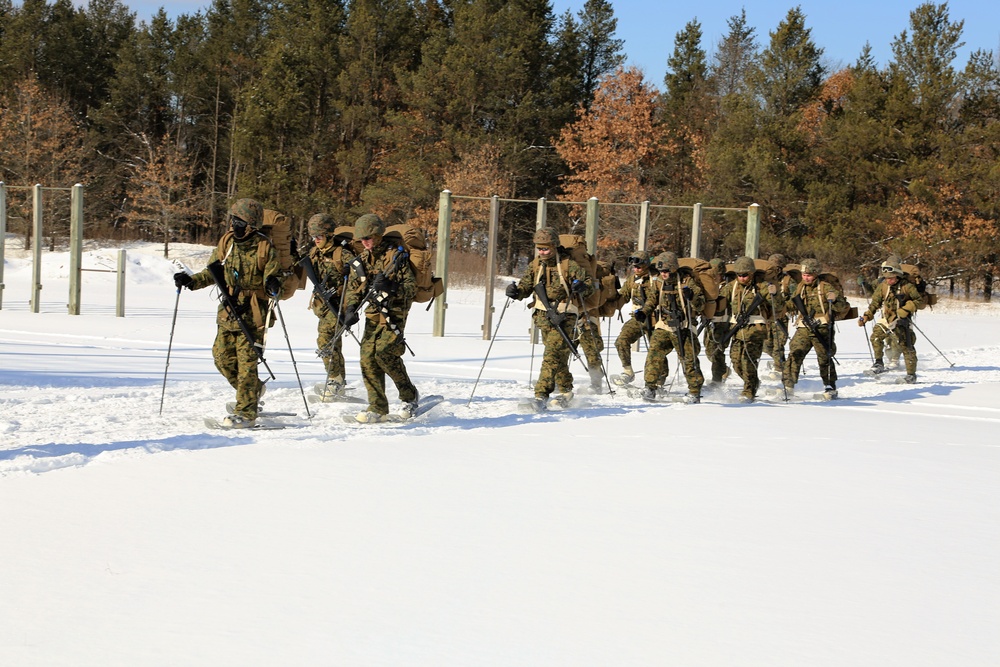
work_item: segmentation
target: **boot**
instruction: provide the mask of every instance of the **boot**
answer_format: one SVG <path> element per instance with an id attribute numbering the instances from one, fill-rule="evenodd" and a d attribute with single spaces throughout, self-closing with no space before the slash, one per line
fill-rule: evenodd
<path id="1" fill-rule="evenodd" d="M 882 359 L 877 359 L 872 365 L 868 371 L 873 375 L 877 375 L 885 372 L 886 370 L 884 365 Z"/>

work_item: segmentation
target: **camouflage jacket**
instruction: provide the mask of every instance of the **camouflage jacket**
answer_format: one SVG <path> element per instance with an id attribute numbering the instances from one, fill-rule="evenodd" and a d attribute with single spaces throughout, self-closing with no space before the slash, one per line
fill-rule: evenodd
<path id="1" fill-rule="evenodd" d="M 230 243 L 221 257 L 219 247 L 213 249 L 208 265 L 219 259 L 222 263 L 229 292 L 234 298 L 241 316 L 248 325 L 255 327 L 263 327 L 268 297 L 264 291 L 265 281 L 272 276 L 280 278 L 281 270 L 277 254 L 270 242 L 261 243 L 262 235 L 255 233 L 242 240 Z M 216 285 L 212 275 L 206 268 L 192 276 L 191 290 L 195 290 Z M 225 328 L 238 329 L 238 324 L 230 319 L 229 313 L 224 304 L 220 304 L 217 316 L 217 323 Z M 265 248 L 266 257 L 262 258 L 258 255 L 261 248 Z M 263 270 L 259 267 L 263 258 Z"/>
<path id="2" fill-rule="evenodd" d="M 339 307 L 344 290 L 344 280 L 348 273 L 344 248 L 328 241 L 326 247 L 320 248 L 315 246 L 310 249 L 309 255 L 320 283 L 320 287 L 314 287 L 310 307 L 319 318 L 332 314 L 326 302 L 316 291 L 321 288 L 330 302 Z"/>
<path id="3" fill-rule="evenodd" d="M 785 305 L 780 295 L 780 291 L 772 296 L 768 291 L 769 283 L 765 281 L 760 281 L 743 286 L 736 279 L 725 285 L 720 291 L 719 303 L 725 303 L 725 307 L 730 313 L 729 322 L 735 325 L 739 317 L 745 314 L 749 316 L 746 327 L 734 336 L 743 337 L 750 326 L 757 325 L 765 325 L 775 317 L 775 308 L 777 312 L 777 317 L 784 315 Z M 749 309 L 759 293 L 762 297 L 762 301 L 750 312 Z"/>
<path id="4" fill-rule="evenodd" d="M 634 309 L 641 309 L 645 304 L 646 294 L 646 290 L 652 278 L 648 272 L 642 276 L 637 276 L 634 272 L 630 270 L 630 274 L 619 290 L 619 298 L 623 306 L 630 302 Z"/>
<path id="5" fill-rule="evenodd" d="M 655 327 L 673 331 L 683 327 L 694 329 L 696 325 L 696 318 L 703 310 L 705 303 L 705 294 L 698 280 L 689 274 L 674 274 L 667 280 L 659 278 L 650 282 L 646 289 L 646 304 L 641 310 L 655 322 Z M 690 300 L 684 296 L 684 287 L 690 288 Z"/>
<path id="6" fill-rule="evenodd" d="M 915 285 L 904 277 L 899 279 L 894 286 L 890 286 L 887 282 L 883 281 L 876 286 L 865 314 L 869 319 L 873 319 L 876 312 L 881 308 L 881 316 L 880 321 L 890 325 L 898 319 L 906 319 L 913 315 L 920 306 L 923 298 Z M 906 315 L 900 318 L 900 310 L 905 311 Z"/>
<path id="7" fill-rule="evenodd" d="M 373 298 L 366 303 L 365 315 L 371 319 L 394 319 L 399 323 L 403 322 L 412 304 L 416 291 L 416 279 L 407 256 L 389 241 L 383 239 L 381 243 L 370 251 L 364 249 L 356 258 L 362 269 L 353 271 L 348 284 L 348 294 L 346 298 L 346 311 L 351 312 L 357 309 L 361 301 L 368 292 L 368 287 L 380 272 L 385 274 L 394 290 L 382 308 Z"/>
<path id="8" fill-rule="evenodd" d="M 594 281 L 581 266 L 568 257 L 560 255 L 543 260 L 537 257 L 530 262 L 527 270 L 517 285 L 519 300 L 535 294 L 534 289 L 536 284 L 543 283 L 548 302 L 559 312 L 580 313 L 580 305 L 570 293 L 570 287 L 574 281 L 584 282 L 584 288 L 578 295 L 583 301 L 595 291 Z M 534 310 L 547 310 L 536 295 L 533 305 Z"/>
<path id="9" fill-rule="evenodd" d="M 793 296 L 799 295 L 804 305 L 807 316 L 820 324 L 830 324 L 830 297 L 833 296 L 832 307 L 834 320 L 838 319 L 849 311 L 850 307 L 843 293 L 835 288 L 831 283 L 817 278 L 810 286 L 804 282 L 798 284 L 788 301 L 790 312 L 798 312 L 792 301 Z M 800 315 L 797 327 L 803 327 L 807 326 Z"/>

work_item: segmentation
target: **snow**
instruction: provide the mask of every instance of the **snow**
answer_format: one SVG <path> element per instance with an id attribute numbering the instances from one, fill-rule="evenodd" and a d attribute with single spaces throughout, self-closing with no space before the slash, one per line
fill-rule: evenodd
<path id="1" fill-rule="evenodd" d="M 517 414 L 516 403 L 530 396 L 529 369 L 539 369 L 541 347 L 532 354 L 523 302 L 507 308 L 472 402 L 468 400 L 490 342 L 482 339 L 482 294 L 470 289 L 450 292 L 445 337 L 432 337 L 432 314 L 417 306 L 409 318 L 407 365 L 420 391 L 448 398 L 421 422 L 357 428 L 340 420 L 357 405 L 311 404 L 309 421 L 295 371 L 307 390 L 324 377 L 304 291 L 282 304 L 295 364 L 279 326 L 270 332 L 268 359 L 277 376 L 266 397 L 267 409 L 295 412 L 302 428 L 247 432 L 207 431 L 202 419 L 221 416 L 234 394 L 211 363 L 216 301 L 209 289 L 177 295 L 159 245 L 129 245 L 126 318 L 114 317 L 115 274 L 84 273 L 81 316 L 66 315 L 68 255 L 44 252 L 41 313 L 29 313 L 30 256 L 9 236 L 0 315 L 0 503 L 4 517 L 0 597 L 0 665 L 464 665 L 907 666 L 1000 664 L 1000 453 L 995 432 L 1000 423 L 1000 320 L 996 306 L 947 299 L 916 321 L 942 354 L 919 335 L 920 385 L 883 384 L 862 376 L 871 361 L 862 328 L 842 322 L 838 340 L 841 401 L 736 405 L 737 383 L 699 405 L 643 404 L 625 396 L 586 395 L 583 368 L 574 364 L 584 409 L 539 415 Z M 84 268 L 113 267 L 118 248 L 87 247 Z M 209 248 L 174 244 L 171 254 L 199 270 Z M 159 410 L 174 303 L 179 305 L 161 417 Z M 349 381 L 359 385 L 357 344 L 346 339 Z M 821 390 L 812 355 L 799 394 Z M 506 300 L 498 290 L 494 326 Z"/>

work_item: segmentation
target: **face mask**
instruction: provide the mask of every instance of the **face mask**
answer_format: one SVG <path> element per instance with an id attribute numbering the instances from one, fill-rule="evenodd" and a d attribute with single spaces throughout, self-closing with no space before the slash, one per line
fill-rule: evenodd
<path id="1" fill-rule="evenodd" d="M 232 217 L 231 224 L 234 234 L 238 238 L 242 238 L 247 234 L 248 224 L 246 221 L 236 217 Z"/>

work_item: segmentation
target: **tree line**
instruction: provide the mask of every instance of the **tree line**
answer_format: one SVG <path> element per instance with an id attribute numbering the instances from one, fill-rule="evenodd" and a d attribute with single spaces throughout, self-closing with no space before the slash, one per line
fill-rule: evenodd
<path id="1" fill-rule="evenodd" d="M 434 231 L 440 189 L 463 195 L 621 203 L 761 207 L 762 249 L 851 271 L 876 266 L 890 251 L 919 266 L 927 278 L 990 294 L 997 267 L 1000 172 L 1000 75 L 993 50 L 975 49 L 964 64 L 957 62 L 964 22 L 950 17 L 948 4 L 919 4 L 891 45 L 892 60 L 878 67 L 867 45 L 850 66 L 829 65 L 799 6 L 763 36 L 742 13 L 729 18 L 727 32 L 716 44 L 704 45 L 699 21 L 692 20 L 675 37 L 662 90 L 628 67 L 610 1 L 588 0 L 579 12 L 555 15 L 550 0 L 216 0 L 203 11 L 170 19 L 162 9 L 146 23 L 117 0 L 93 0 L 79 9 L 69 0 L 0 1 L 0 179 L 9 184 L 65 187 L 84 182 L 88 236 L 210 242 L 219 234 L 230 199 L 248 195 L 288 214 L 301 226 L 311 214 L 324 211 L 345 222 L 372 210 L 390 222 L 409 221 Z M 529 254 L 534 210 L 511 205 L 501 219 L 501 242 L 508 271 Z M 635 241 L 636 218 L 629 208 L 604 207 L 601 222 L 601 252 L 611 259 L 627 256 Z M 742 253 L 742 226 L 709 211 L 703 231 L 703 254 L 730 259 Z M 484 253 L 485 211 L 471 204 L 455 214 L 456 235 L 465 251 Z M 685 252 L 680 223 L 653 225 L 651 246 Z M 13 190 L 8 196 L 12 231 L 28 232 L 28 194 Z M 50 243 L 65 231 L 69 207 L 47 196 Z M 552 225 L 568 231 L 583 212 L 562 206 Z"/>

